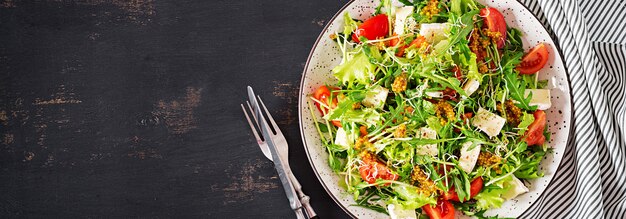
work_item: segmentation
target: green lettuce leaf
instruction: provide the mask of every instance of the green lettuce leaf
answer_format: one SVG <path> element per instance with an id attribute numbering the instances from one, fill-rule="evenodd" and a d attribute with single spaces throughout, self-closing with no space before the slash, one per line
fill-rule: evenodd
<path id="1" fill-rule="evenodd" d="M 543 158 L 546 154 L 546 151 L 541 150 L 540 147 L 531 147 L 535 152 L 525 157 L 526 153 L 520 154 L 524 157 L 520 158 L 521 162 L 521 166 L 514 174 L 517 178 L 524 179 L 533 179 L 543 177 L 544 173 L 539 170 L 539 165 Z"/>
<path id="2" fill-rule="evenodd" d="M 519 135 L 523 135 L 526 131 L 529 125 L 533 123 L 531 122 L 534 122 L 534 118 L 533 114 L 531 114 L 524 112 L 520 123 L 519 124 L 517 128 L 519 128 L 518 133 Z"/>
<path id="3" fill-rule="evenodd" d="M 523 109 L 528 110 L 535 110 L 537 106 L 530 106 L 529 103 L 533 95 L 524 96 L 526 87 L 528 87 L 527 83 L 519 77 L 518 73 L 513 69 L 521 62 L 521 58 L 523 54 L 522 52 L 516 52 L 512 54 L 509 52 L 505 52 L 502 58 L 501 67 L 504 78 L 506 82 L 506 87 L 508 88 L 509 92 L 511 98 L 519 102 L 518 106 Z"/>
<path id="4" fill-rule="evenodd" d="M 333 75 L 340 81 L 344 84 L 352 84 L 356 82 L 360 84 L 369 84 L 370 80 L 374 75 L 375 64 L 370 63 L 368 56 L 364 52 L 360 52 L 344 63 L 339 65 L 332 69 Z"/>
<path id="5" fill-rule="evenodd" d="M 417 187 L 411 186 L 409 185 L 395 184 L 391 186 L 393 190 L 401 199 L 394 198 L 393 202 L 400 204 L 406 209 L 416 209 L 428 204 L 436 205 L 436 199 L 430 196 L 426 196 L 421 193 L 419 193 Z"/>
<path id="6" fill-rule="evenodd" d="M 501 187 L 497 185 L 491 185 L 486 187 L 478 194 L 474 198 L 476 201 L 476 207 L 480 209 L 485 210 L 491 208 L 499 208 L 504 203 L 505 199 L 501 197 L 507 190 L 504 186 Z"/>
<path id="7" fill-rule="evenodd" d="M 331 168 L 334 172 L 339 172 L 343 170 L 345 165 L 345 164 L 341 159 L 337 158 L 333 152 L 330 152 L 328 158 L 328 163 Z"/>
<path id="8" fill-rule="evenodd" d="M 343 35 L 347 37 L 346 38 L 357 28 L 359 24 L 354 20 L 351 17 L 347 11 L 345 14 L 344 12 L 344 26 Z"/>
<path id="9" fill-rule="evenodd" d="M 459 16 L 471 10 L 475 10 L 478 9 L 477 4 L 474 0 L 451 0 L 450 3 L 450 11 L 454 13 Z"/>
<path id="10" fill-rule="evenodd" d="M 472 31 L 474 27 L 473 18 L 475 15 L 479 13 L 479 10 L 475 10 L 467 13 L 460 17 L 460 23 L 456 23 L 451 27 L 450 32 L 451 37 L 449 41 L 447 40 L 443 40 L 436 44 L 434 48 L 433 54 L 437 56 L 445 54 L 448 49 L 461 40 L 466 38 L 468 34 Z"/>
<path id="11" fill-rule="evenodd" d="M 331 113 L 327 114 L 329 120 L 333 120 L 338 119 L 343 122 L 348 123 L 352 123 L 365 124 L 369 127 L 379 125 L 381 120 L 381 114 L 373 108 L 365 108 L 357 110 L 351 109 L 344 107 L 340 104 L 338 108 L 334 109 Z M 353 102 L 344 101 L 350 103 L 345 105 L 351 106 Z M 341 111 L 337 109 L 346 109 Z"/>
<path id="12" fill-rule="evenodd" d="M 465 60 L 465 56 L 460 56 L 461 61 L 464 65 L 468 66 L 468 69 L 467 78 L 475 79 L 476 80 L 480 83 L 482 83 L 482 74 L 478 72 L 477 57 L 473 52 L 469 52 L 470 56 L 469 60 Z"/>
<path id="13" fill-rule="evenodd" d="M 449 87 L 453 89 L 459 93 L 461 95 L 467 95 L 465 91 L 460 87 L 460 81 L 455 77 L 445 77 L 441 75 L 437 74 L 435 69 L 437 68 L 434 63 L 429 62 L 423 64 L 425 65 L 421 68 L 415 68 L 414 71 L 416 74 L 422 77 L 427 78 L 432 81 L 441 85 L 444 87 Z"/>

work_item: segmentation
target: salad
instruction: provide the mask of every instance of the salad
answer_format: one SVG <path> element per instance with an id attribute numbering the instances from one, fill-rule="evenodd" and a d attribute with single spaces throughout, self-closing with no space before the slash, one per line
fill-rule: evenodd
<path id="1" fill-rule="evenodd" d="M 538 72 L 546 63 L 549 55 L 547 45 L 541 42 L 529 51 L 524 52 L 520 31 L 507 26 L 502 12 L 470 0 L 399 0 L 404 6 L 395 8 L 389 0 L 382 0 L 369 19 L 357 20 L 347 13 L 343 15 L 344 27 L 330 36 L 342 55 L 342 62 L 333 68 L 331 73 L 339 82 L 321 86 L 311 93 L 308 104 L 320 138 L 328 153 L 328 163 L 333 171 L 344 179 L 341 186 L 354 197 L 355 205 L 386 213 L 392 218 L 454 218 L 455 212 L 482 218 L 486 210 L 500 207 L 504 202 L 528 191 L 523 181 L 543 177 L 538 164 L 550 152 L 545 110 L 551 107 L 550 94 L 546 80 L 538 80 Z"/>

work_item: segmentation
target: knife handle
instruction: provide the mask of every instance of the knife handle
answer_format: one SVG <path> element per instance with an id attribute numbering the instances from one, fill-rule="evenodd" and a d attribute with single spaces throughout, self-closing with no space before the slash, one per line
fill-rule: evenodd
<path id="1" fill-rule="evenodd" d="M 296 214 L 297 218 L 298 219 L 305 219 L 307 218 L 303 215 L 305 214 L 303 213 L 301 208 L 297 208 L 299 209 L 294 210 Z"/>

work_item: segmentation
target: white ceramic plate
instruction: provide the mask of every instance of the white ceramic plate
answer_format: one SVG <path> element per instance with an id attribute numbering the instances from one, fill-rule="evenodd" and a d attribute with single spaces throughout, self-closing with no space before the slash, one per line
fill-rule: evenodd
<path id="1" fill-rule="evenodd" d="M 520 3 L 514 0 L 501 0 L 495 1 L 477 0 L 481 3 L 490 7 L 494 7 L 501 11 L 505 17 L 508 26 L 520 29 L 523 33 L 523 43 L 527 51 L 539 42 L 543 42 L 549 45 L 550 56 L 547 65 L 538 73 L 541 80 L 548 79 L 552 98 L 552 107 L 546 111 L 549 130 L 552 134 L 549 144 L 554 149 L 554 153 L 547 155 L 541 164 L 541 170 L 545 172 L 545 177 L 530 181 L 527 185 L 531 191 L 506 202 L 501 208 L 488 211 L 487 215 L 498 215 L 502 217 L 517 217 L 529 208 L 540 196 L 549 184 L 555 174 L 563 156 L 571 127 L 572 116 L 571 112 L 572 106 L 569 81 L 564 63 L 556 45 L 550 37 L 547 31 L 530 11 Z M 329 37 L 330 33 L 339 32 L 343 26 L 343 14 L 348 11 L 352 17 L 362 20 L 370 18 L 379 1 L 365 0 L 353 0 L 338 11 L 319 36 L 309 56 L 303 73 L 299 95 L 299 115 L 301 134 L 308 157 L 314 171 L 327 192 L 344 211 L 355 218 L 386 218 L 386 215 L 362 207 L 351 206 L 354 202 L 352 196 L 346 193 L 339 185 L 341 178 L 330 169 L 327 160 L 328 155 L 321 143 L 306 102 L 307 95 L 323 84 L 335 84 L 336 80 L 331 73 L 331 69 L 340 63 L 342 57 L 336 45 Z"/>

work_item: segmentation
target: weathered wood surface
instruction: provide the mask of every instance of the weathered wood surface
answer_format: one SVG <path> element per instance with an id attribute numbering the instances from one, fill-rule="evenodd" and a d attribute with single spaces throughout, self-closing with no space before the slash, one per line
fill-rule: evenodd
<path id="1" fill-rule="evenodd" d="M 311 47 L 325 24 L 346 1 L 250 1 L 112 0 L 0 0 L 0 217 L 57 217 L 64 218 L 87 217 L 126 217 L 293 218 L 293 214 L 272 165 L 256 146 L 239 106 L 246 99 L 245 86 L 252 85 L 272 110 L 289 142 L 291 167 L 312 199 L 312 204 L 322 218 L 343 218 L 347 217 L 325 192 L 311 169 L 302 146 L 297 119 L 297 93 L 302 70 Z"/>

